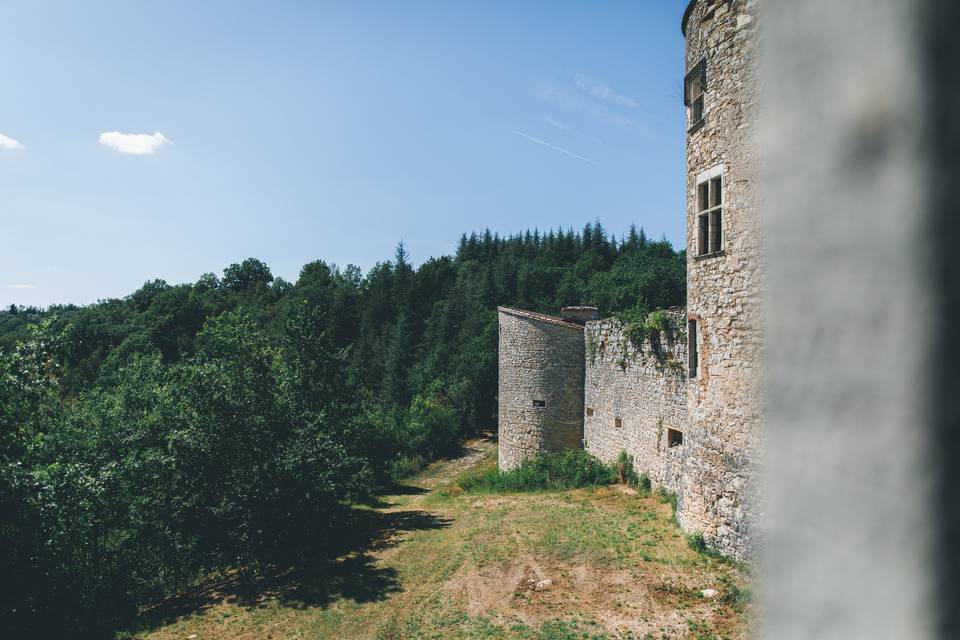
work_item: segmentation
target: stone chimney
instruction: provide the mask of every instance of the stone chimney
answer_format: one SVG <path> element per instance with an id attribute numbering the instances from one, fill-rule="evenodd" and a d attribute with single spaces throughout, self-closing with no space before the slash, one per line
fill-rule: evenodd
<path id="1" fill-rule="evenodd" d="M 568 322 L 572 322 L 583 325 L 588 321 L 599 319 L 599 313 L 597 307 L 585 306 L 570 306 L 561 308 L 561 319 Z"/>

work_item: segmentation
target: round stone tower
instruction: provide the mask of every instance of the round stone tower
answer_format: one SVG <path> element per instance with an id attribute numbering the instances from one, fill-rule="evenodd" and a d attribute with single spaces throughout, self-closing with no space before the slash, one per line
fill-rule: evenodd
<path id="1" fill-rule="evenodd" d="M 724 553 L 740 558 L 749 557 L 756 545 L 759 519 L 757 465 L 761 451 L 760 374 L 761 325 L 759 307 L 762 292 L 761 229 L 757 198 L 757 146 L 754 138 L 758 99 L 757 26 L 759 0 L 692 0 L 684 13 L 681 26 L 685 41 L 684 99 L 687 110 L 687 160 L 688 376 L 687 389 L 688 423 L 683 439 L 685 462 L 677 516 L 685 530 L 702 533 L 709 543 Z"/>
<path id="2" fill-rule="evenodd" d="M 499 307 L 499 376 L 498 397 L 499 465 L 501 470 L 510 470 L 523 459 L 543 451 L 555 451 L 583 446 L 584 351 L 583 308 L 562 318 L 526 311 Z"/>

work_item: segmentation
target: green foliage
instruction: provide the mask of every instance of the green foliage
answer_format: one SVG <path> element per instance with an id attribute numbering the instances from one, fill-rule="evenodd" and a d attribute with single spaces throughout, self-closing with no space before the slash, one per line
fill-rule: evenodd
<path id="1" fill-rule="evenodd" d="M 638 351 L 642 349 L 644 341 L 649 341 L 655 350 L 659 350 L 662 335 L 674 335 L 677 330 L 666 311 L 661 309 L 651 312 L 641 304 L 618 314 L 618 318 L 624 325 L 624 331 L 626 336 Z M 661 353 L 656 353 L 657 357 L 661 357 Z"/>
<path id="2" fill-rule="evenodd" d="M 562 304 L 595 304 L 606 314 L 679 305 L 685 298 L 685 258 L 665 241 L 651 242 L 635 230 L 620 242 L 610 239 L 598 222 L 581 230 L 535 232 L 502 238 L 488 231 L 463 237 L 455 255 L 429 259 L 415 268 L 401 244 L 392 260 L 378 263 L 365 275 L 354 265 L 341 269 L 318 260 L 304 266 L 295 284 L 275 277 L 264 262 L 251 258 L 186 285 L 152 280 L 125 298 L 105 300 L 86 307 L 56 306 L 44 310 L 14 306 L 0 311 L 0 576 L 0 637 L 78 637 L 103 635 L 129 621 L 139 606 L 170 595 L 211 572 L 286 565 L 309 556 L 323 558 L 350 527 L 351 503 L 366 500 L 377 486 L 452 451 L 464 437 L 496 424 L 498 304 L 552 313 Z M 563 488 L 611 482 L 616 472 L 579 452 L 527 464 L 512 474 L 476 482 L 477 490 Z"/>
<path id="3" fill-rule="evenodd" d="M 747 605 L 753 601 L 753 591 L 748 587 L 741 588 L 728 576 L 721 576 L 720 581 L 723 588 L 721 594 L 720 601 L 724 604 L 731 607 L 734 611 L 741 612 L 745 609 Z"/>
<path id="4" fill-rule="evenodd" d="M 640 492 L 644 494 L 649 494 L 651 490 L 651 482 L 647 474 L 637 474 L 634 465 L 633 457 L 628 454 L 624 451 L 621 451 L 614 464 L 616 472 L 617 481 L 622 484 L 626 484 L 635 488 Z"/>
<path id="5" fill-rule="evenodd" d="M 673 518 L 676 519 L 677 508 L 678 504 L 678 496 L 662 487 L 657 488 L 656 496 L 662 503 L 669 504 L 672 509 Z"/>
<path id="6" fill-rule="evenodd" d="M 583 487 L 606 485 L 616 481 L 617 473 L 615 465 L 605 465 L 586 451 L 578 449 L 571 449 L 558 453 L 544 453 L 524 460 L 514 469 L 503 472 L 495 469 L 476 476 L 467 476 L 458 482 L 464 491 L 475 493 L 512 492 L 554 490 L 564 490 Z"/>
<path id="7" fill-rule="evenodd" d="M 725 556 L 709 544 L 702 533 L 687 534 L 687 541 L 690 548 L 705 558 L 710 558 L 717 561 L 739 567 L 745 571 L 746 567 L 733 558 Z M 738 592 L 730 596 L 733 600 L 738 600 L 741 606 L 750 599 L 750 593 L 740 594 Z M 736 590 L 735 585 L 727 585 Z"/>

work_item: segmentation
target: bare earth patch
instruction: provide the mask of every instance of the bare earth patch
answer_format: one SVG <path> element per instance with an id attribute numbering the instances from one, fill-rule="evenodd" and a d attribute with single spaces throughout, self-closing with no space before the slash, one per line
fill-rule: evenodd
<path id="1" fill-rule="evenodd" d="M 263 588 L 250 598 L 212 597 L 205 605 L 136 636 L 144 638 L 311 638 L 370 639 L 435 638 L 651 639 L 737 640 L 749 637 L 750 604 L 748 577 L 740 567 L 693 552 L 672 518 L 671 507 L 652 497 L 619 487 L 564 492 L 480 496 L 463 494 L 455 484 L 457 476 L 474 468 L 495 465 L 496 443 L 485 437 L 466 444 L 461 457 L 433 464 L 395 495 L 382 497 L 385 504 L 371 515 L 382 519 L 382 532 L 363 552 L 353 553 L 338 562 L 339 571 L 290 577 L 283 588 Z M 309 597 L 317 592 L 328 597 Z"/>

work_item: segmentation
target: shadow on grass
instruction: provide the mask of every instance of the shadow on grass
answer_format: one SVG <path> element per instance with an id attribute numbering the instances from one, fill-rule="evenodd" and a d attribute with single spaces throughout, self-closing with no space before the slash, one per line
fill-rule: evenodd
<path id="1" fill-rule="evenodd" d="M 274 599 L 291 608 L 323 608 L 342 598 L 361 603 L 380 601 L 402 589 L 396 570 L 378 565 L 372 553 L 397 545 L 404 533 L 450 527 L 451 520 L 418 510 L 383 512 L 356 508 L 351 515 L 351 522 L 329 548 L 328 556 L 303 561 L 282 569 L 230 572 L 227 576 L 178 595 L 142 611 L 131 632 L 149 631 L 169 624 L 184 616 L 200 613 L 222 602 L 233 604 L 252 609 L 266 606 L 268 600 Z"/>

